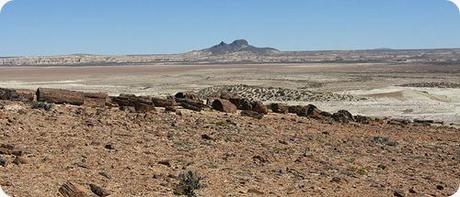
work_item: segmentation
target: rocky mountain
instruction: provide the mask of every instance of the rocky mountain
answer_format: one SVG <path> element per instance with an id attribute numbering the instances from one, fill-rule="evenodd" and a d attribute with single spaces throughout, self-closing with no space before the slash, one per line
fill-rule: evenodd
<path id="1" fill-rule="evenodd" d="M 248 41 L 243 39 L 239 39 L 241 40 L 236 40 L 233 42 L 229 44 L 222 42 L 219 44 L 207 49 L 201 50 L 201 52 L 207 52 L 212 54 L 213 55 L 222 55 L 241 52 L 247 52 L 259 55 L 265 55 L 272 54 L 280 52 L 279 50 L 272 48 L 261 48 L 250 45 Z"/>

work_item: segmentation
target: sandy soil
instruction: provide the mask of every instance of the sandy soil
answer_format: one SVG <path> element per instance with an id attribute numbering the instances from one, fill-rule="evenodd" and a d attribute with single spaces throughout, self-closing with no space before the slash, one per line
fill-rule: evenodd
<path id="1" fill-rule="evenodd" d="M 195 190 L 199 196 L 402 196 L 447 196 L 453 194 L 460 182 L 460 131 L 454 128 L 421 126 L 399 126 L 376 122 L 369 125 L 328 123 L 292 115 L 271 114 L 259 120 L 234 114 L 227 114 L 215 112 L 194 112 L 181 109 L 182 115 L 166 113 L 160 108 L 157 113 L 141 114 L 126 113 L 115 108 L 94 109 L 81 107 L 59 105 L 49 112 L 34 109 L 23 103 L 2 101 L 0 113 L 0 148 L 12 147 L 23 152 L 20 162 L 14 164 L 15 156 L 8 154 L 1 155 L 7 162 L 6 167 L 0 167 L 0 184 L 6 192 L 16 197 L 48 197 L 59 196 L 58 188 L 67 181 L 82 185 L 84 192 L 91 194 L 88 184 L 95 184 L 109 191 L 114 196 L 172 196 L 178 182 L 178 174 L 191 170 L 201 177 L 202 188 Z"/>
<path id="2" fill-rule="evenodd" d="M 87 91 L 103 91 L 115 95 L 122 93 L 132 93 L 140 95 L 164 95 L 173 94 L 180 91 L 196 90 L 217 85 L 229 85 L 242 84 L 266 87 L 276 87 L 348 94 L 369 97 L 368 101 L 348 102 L 313 102 L 323 108 L 329 110 L 346 109 L 355 113 L 373 116 L 387 116 L 417 118 L 425 118 L 441 120 L 451 123 L 460 124 L 460 107 L 459 89 L 422 88 L 396 87 L 403 84 L 426 82 L 445 82 L 458 83 L 460 79 L 460 65 L 394 64 L 264 64 L 262 65 L 155 65 L 133 66 L 102 66 L 80 67 L 0 67 L 0 87 L 34 89 L 40 87 L 60 88 Z"/>

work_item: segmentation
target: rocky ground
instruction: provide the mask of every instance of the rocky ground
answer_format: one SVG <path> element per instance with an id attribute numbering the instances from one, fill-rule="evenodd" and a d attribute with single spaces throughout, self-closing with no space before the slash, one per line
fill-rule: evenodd
<path id="1" fill-rule="evenodd" d="M 87 195 L 136 196 L 169 196 L 194 192 L 199 196 L 447 196 L 453 194 L 460 184 L 460 130 L 447 127 L 437 127 L 412 124 L 402 125 L 384 121 L 376 121 L 369 124 L 348 123 L 344 124 L 306 118 L 294 115 L 270 113 L 260 120 L 242 116 L 238 113 L 230 114 L 209 111 L 197 112 L 181 109 L 177 112 L 165 113 L 163 108 L 157 108 L 156 112 L 142 113 L 131 113 L 114 108 L 93 108 L 65 105 L 56 105 L 50 111 L 35 109 L 23 102 L 2 101 L 0 106 L 0 184 L 9 195 L 23 197 L 60 196 L 60 189 L 76 188 Z"/>

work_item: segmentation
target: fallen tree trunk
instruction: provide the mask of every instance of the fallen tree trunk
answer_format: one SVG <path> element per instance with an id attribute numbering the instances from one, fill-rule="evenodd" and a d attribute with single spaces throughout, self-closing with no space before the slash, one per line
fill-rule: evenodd
<path id="1" fill-rule="evenodd" d="M 85 98 L 84 101 L 84 105 L 90 107 L 104 107 L 106 104 L 108 98 L 108 94 L 104 93 L 84 93 Z"/>
<path id="2" fill-rule="evenodd" d="M 18 96 L 16 90 L 12 89 L 10 89 L 0 88 L 0 100 L 14 100 L 18 98 Z"/>
<path id="3" fill-rule="evenodd" d="M 42 88 L 38 88 L 36 95 L 37 95 L 37 101 L 41 102 L 45 102 L 59 104 L 84 105 L 84 97 L 85 99 L 84 93 L 80 92 L 66 90 L 56 89 Z"/>
<path id="4" fill-rule="evenodd" d="M 176 98 L 176 102 L 178 102 L 183 108 L 195 111 L 201 111 L 203 110 L 208 106 L 202 102 L 196 100 L 186 99 L 182 99 Z"/>
<path id="5" fill-rule="evenodd" d="M 136 111 L 136 112 L 143 113 L 151 111 L 155 111 L 155 106 L 152 101 L 153 100 L 149 97 L 138 97 L 134 95 L 121 94 L 120 96 L 111 98 L 112 102 L 117 103 L 120 108 L 129 107 L 134 107 Z"/>
<path id="6" fill-rule="evenodd" d="M 155 106 L 158 107 L 167 107 L 176 106 L 177 104 L 175 100 L 173 99 L 175 98 L 169 98 L 165 99 L 159 98 L 152 98 L 152 100 Z"/>

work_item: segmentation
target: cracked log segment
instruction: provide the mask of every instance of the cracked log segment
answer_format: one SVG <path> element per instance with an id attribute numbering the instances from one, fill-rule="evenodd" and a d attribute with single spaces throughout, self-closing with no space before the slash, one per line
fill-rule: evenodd
<path id="1" fill-rule="evenodd" d="M 201 101 L 199 100 L 186 99 L 176 98 L 176 102 L 180 104 L 183 108 L 195 111 L 201 111 L 208 107 L 208 106 Z"/>
<path id="2" fill-rule="evenodd" d="M 145 113 L 151 111 L 155 111 L 155 106 L 151 98 L 149 97 L 141 97 L 143 96 L 138 97 L 134 95 L 126 94 L 121 94 L 120 96 L 111 98 L 111 101 L 117 104 L 120 108 L 127 107 L 134 107 L 137 113 Z"/>
<path id="3" fill-rule="evenodd" d="M 90 107 L 105 107 L 108 99 L 108 94 L 106 93 L 84 93 L 85 98 L 84 99 L 84 105 Z"/>
<path id="4" fill-rule="evenodd" d="M 60 89 L 38 88 L 37 92 L 36 93 L 37 97 L 37 101 L 41 102 L 45 102 L 59 104 L 60 104 L 83 105 L 85 97 L 84 93 L 80 92 L 65 90 Z"/>
<path id="5" fill-rule="evenodd" d="M 17 89 L 12 89 L 0 88 L 0 100 L 6 100 L 17 101 L 30 102 L 34 100 L 34 98 L 35 92 L 31 90 L 25 90 L 21 89 L 15 90 Z"/>

